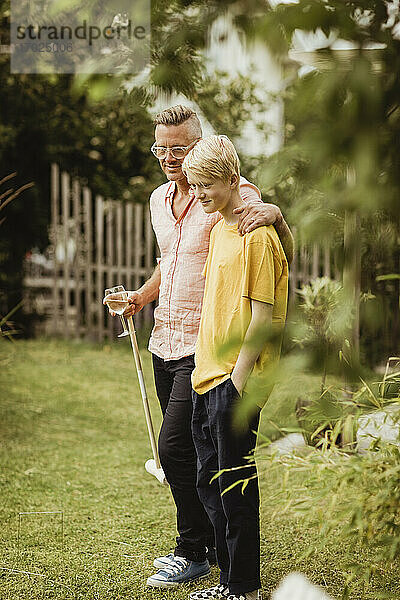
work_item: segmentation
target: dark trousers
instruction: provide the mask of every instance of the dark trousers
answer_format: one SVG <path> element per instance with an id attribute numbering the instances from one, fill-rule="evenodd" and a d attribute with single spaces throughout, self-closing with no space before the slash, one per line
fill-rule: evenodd
<path id="1" fill-rule="evenodd" d="M 257 431 L 259 423 L 260 411 L 251 417 L 240 432 L 232 428 L 232 419 L 236 404 L 240 399 L 230 378 L 203 395 L 193 392 L 194 404 L 192 422 L 193 438 L 198 458 L 198 477 L 197 484 L 200 497 L 214 526 L 216 541 L 217 558 L 220 571 L 220 584 L 228 585 L 230 593 L 238 595 L 260 588 L 260 540 L 259 517 L 259 493 L 256 465 L 247 466 L 242 469 L 225 472 L 210 484 L 211 477 L 222 469 L 229 469 L 247 464 L 244 458 L 255 448 Z M 242 494 L 241 484 L 221 495 L 224 490 L 238 480 L 253 476 Z"/>
<path id="2" fill-rule="evenodd" d="M 153 354 L 153 365 L 156 389 L 163 415 L 163 420 L 158 441 L 160 461 L 170 487 L 177 510 L 177 527 L 179 535 L 176 539 L 177 544 L 175 554 L 200 563 L 206 559 L 206 546 L 213 549 L 215 545 L 213 528 L 201 502 L 196 488 L 197 468 L 196 454 L 193 442 L 191 429 L 192 407 L 192 400 L 191 375 L 194 368 L 194 355 L 177 360 L 165 361 Z"/>

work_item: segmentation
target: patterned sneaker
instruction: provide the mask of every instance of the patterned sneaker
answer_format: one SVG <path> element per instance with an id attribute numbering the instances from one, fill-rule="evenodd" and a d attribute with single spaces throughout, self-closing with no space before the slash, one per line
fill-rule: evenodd
<path id="1" fill-rule="evenodd" d="M 176 556 L 172 553 L 167 554 L 167 555 L 156 558 L 153 562 L 154 567 L 158 569 L 162 569 L 166 566 L 169 566 L 174 560 Z M 217 565 L 216 556 L 216 552 L 215 548 L 206 548 L 206 558 L 210 565 Z"/>
<path id="2" fill-rule="evenodd" d="M 254 591 L 243 594 L 235 595 L 237 594 L 229 594 L 226 599 L 227 600 L 262 600 L 261 590 L 254 590 Z"/>
<path id="3" fill-rule="evenodd" d="M 225 586 L 220 584 L 213 587 L 199 591 L 192 592 L 189 596 L 190 600 L 217 600 L 226 599 L 229 595 L 229 589 Z"/>
<path id="4" fill-rule="evenodd" d="M 172 587 L 207 576 L 210 572 L 210 567 L 208 561 L 198 562 L 190 561 L 183 557 L 175 556 L 173 561 L 168 565 L 159 570 L 147 579 L 147 586 L 154 587 Z"/>

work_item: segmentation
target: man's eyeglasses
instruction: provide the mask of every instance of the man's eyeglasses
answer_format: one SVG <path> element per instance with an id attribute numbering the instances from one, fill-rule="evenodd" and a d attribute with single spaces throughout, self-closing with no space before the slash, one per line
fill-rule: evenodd
<path id="1" fill-rule="evenodd" d="M 154 143 L 151 148 L 151 151 L 157 159 L 162 159 L 166 157 L 168 152 L 170 152 L 174 158 L 178 160 L 184 158 L 188 152 L 197 142 L 199 138 L 187 146 L 174 146 L 172 147 L 158 146 Z"/>

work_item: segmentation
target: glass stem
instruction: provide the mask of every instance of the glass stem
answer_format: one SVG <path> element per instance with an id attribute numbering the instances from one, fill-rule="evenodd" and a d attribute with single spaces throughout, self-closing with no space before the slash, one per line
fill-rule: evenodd
<path id="1" fill-rule="evenodd" d="M 124 315 L 119 315 L 120 317 L 121 322 L 123 327 L 124 333 L 127 333 L 127 330 L 124 317 L 122 316 Z"/>

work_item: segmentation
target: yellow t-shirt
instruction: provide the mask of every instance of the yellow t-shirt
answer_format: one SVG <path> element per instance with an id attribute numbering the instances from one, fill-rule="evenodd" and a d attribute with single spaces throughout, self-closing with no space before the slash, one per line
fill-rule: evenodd
<path id="1" fill-rule="evenodd" d="M 208 256 L 203 273 L 206 278 L 200 325 L 195 354 L 195 368 L 192 375 L 192 386 L 197 393 L 204 394 L 221 383 L 229 377 L 235 365 L 247 330 L 251 319 L 251 307 L 250 298 L 273 305 L 272 326 L 283 331 L 286 315 L 288 287 L 288 264 L 278 236 L 273 226 L 261 227 L 243 236 L 239 236 L 236 226 L 227 226 L 223 218 L 212 229 Z M 257 374 L 279 359 L 280 345 L 280 343 L 267 344 L 257 360 L 253 372 Z"/>

